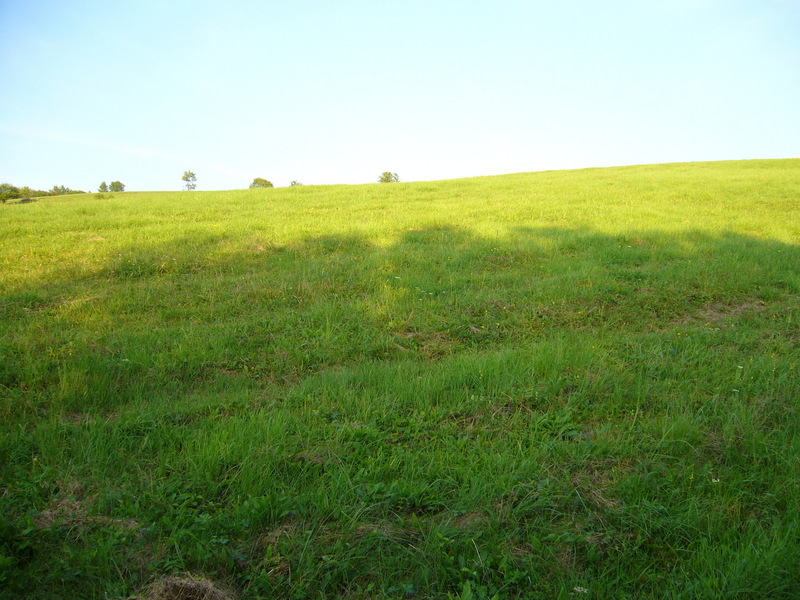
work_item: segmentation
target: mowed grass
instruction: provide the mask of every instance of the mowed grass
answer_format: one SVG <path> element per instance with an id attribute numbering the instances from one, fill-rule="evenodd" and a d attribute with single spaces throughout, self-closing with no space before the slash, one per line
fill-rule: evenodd
<path id="1" fill-rule="evenodd" d="M 435 182 L 181 193 L 132 193 L 63 197 L 0 207 L 0 594 L 8 598 L 130 598 L 168 574 L 194 573 L 243 598 L 797 598 L 800 587 L 800 159 L 645 166 L 538 173 Z"/>

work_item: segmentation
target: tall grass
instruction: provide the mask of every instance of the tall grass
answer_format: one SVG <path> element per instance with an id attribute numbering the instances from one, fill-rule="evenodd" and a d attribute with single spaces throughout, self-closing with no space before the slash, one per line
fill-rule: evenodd
<path id="1" fill-rule="evenodd" d="M 110 198 L 60 197 L 0 209 L 0 596 L 48 598 L 127 598 L 163 574 L 190 571 L 228 585 L 245 598 L 518 598 L 794 598 L 800 583 L 799 303 L 800 293 L 800 159 L 665 165 L 526 174 L 438 182 L 183 193 L 121 193 Z"/>

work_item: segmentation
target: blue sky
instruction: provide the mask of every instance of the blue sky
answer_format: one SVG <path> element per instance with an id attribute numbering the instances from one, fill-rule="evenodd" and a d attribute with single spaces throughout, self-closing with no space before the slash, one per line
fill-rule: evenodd
<path id="1" fill-rule="evenodd" d="M 128 190 L 178 190 L 184 170 L 195 171 L 199 190 L 245 188 L 257 176 L 284 187 L 293 179 L 308 184 L 374 182 L 382 171 L 396 171 L 404 182 L 517 172 L 631 164 L 800 156 L 800 0 L 590 0 L 534 1 L 480 0 L 326 1 L 0 0 L 0 181 L 42 189 L 60 185 L 94 191 L 101 181 L 121 180 Z"/>

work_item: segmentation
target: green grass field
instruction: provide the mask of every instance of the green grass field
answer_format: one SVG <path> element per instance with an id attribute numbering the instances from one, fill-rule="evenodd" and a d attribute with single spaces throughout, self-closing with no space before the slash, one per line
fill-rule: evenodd
<path id="1" fill-rule="evenodd" d="M 152 582 L 190 572 L 243 599 L 366 598 L 588 598 L 797 598 L 800 593 L 800 159 L 664 165 L 537 173 L 436 182 L 286 188 L 221 192 L 145 193 L 56 197 L 0 209 L 0 598 L 155 598 Z"/>

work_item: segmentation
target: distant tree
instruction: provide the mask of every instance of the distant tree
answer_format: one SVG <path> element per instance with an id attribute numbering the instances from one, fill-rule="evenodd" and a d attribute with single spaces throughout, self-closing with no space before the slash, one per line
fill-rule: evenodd
<path id="1" fill-rule="evenodd" d="M 249 187 L 251 188 L 272 188 L 274 187 L 272 183 L 266 179 L 257 177 L 252 182 Z"/>
<path id="2" fill-rule="evenodd" d="M 73 190 L 65 186 L 56 185 L 46 194 L 53 196 L 75 194 L 82 194 L 86 192 L 80 190 Z"/>
<path id="3" fill-rule="evenodd" d="M 107 184 L 104 180 L 100 185 L 98 189 L 98 191 L 104 193 L 109 191 L 109 189 Z"/>
<path id="4" fill-rule="evenodd" d="M 290 186 L 299 186 L 303 185 L 303 184 L 296 180 L 292 180 L 290 183 Z"/>
<path id="5" fill-rule="evenodd" d="M 387 172 L 383 172 L 380 176 L 378 180 L 379 183 L 390 183 L 399 182 L 399 178 L 397 173 Z"/>
<path id="6" fill-rule="evenodd" d="M 19 197 L 28 200 L 36 196 L 44 196 L 49 193 L 41 191 L 34 190 L 27 186 L 25 186 L 19 189 Z"/>
<path id="7" fill-rule="evenodd" d="M 185 171 L 181 179 L 185 182 L 185 189 L 189 191 L 196 189 L 196 174 L 190 171 Z"/>
<path id="8" fill-rule="evenodd" d="M 112 181 L 109 187 L 109 191 L 114 192 L 123 192 L 125 187 L 123 183 L 119 181 Z"/>
<path id="9" fill-rule="evenodd" d="M 16 199 L 20 197 L 20 190 L 16 187 L 8 183 L 4 183 L 0 185 L 0 203 L 5 203 L 11 199 Z"/>

